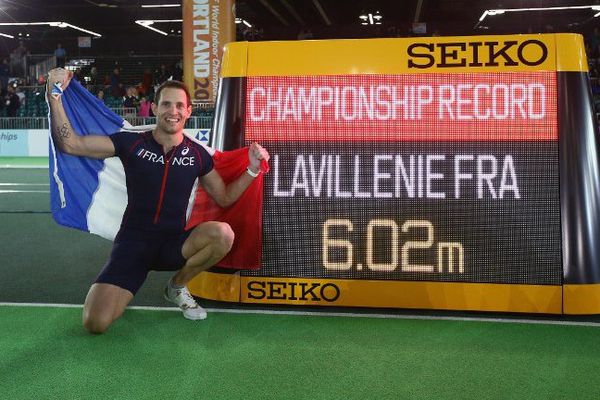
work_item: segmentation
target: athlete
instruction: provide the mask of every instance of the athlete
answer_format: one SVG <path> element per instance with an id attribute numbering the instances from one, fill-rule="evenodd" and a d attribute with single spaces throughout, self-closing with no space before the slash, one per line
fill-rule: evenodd
<path id="1" fill-rule="evenodd" d="M 184 230 L 188 203 L 197 179 L 207 193 L 223 208 L 233 204 L 259 174 L 261 161 L 269 159 L 269 153 L 256 142 L 249 146 L 249 163 L 247 171 L 236 180 L 226 185 L 213 167 L 212 158 L 202 146 L 183 135 L 183 128 L 192 111 L 189 92 L 183 83 L 176 81 L 167 81 L 158 88 L 151 108 L 156 118 L 156 128 L 143 134 L 120 132 L 108 136 L 94 135 L 81 136 L 75 133 L 61 103 L 61 93 L 69 84 L 72 74 L 61 68 L 50 70 L 48 80 L 48 94 L 51 116 L 51 132 L 57 149 L 68 154 L 99 159 L 118 156 L 123 164 L 126 177 L 128 204 L 109 259 L 87 294 L 83 311 L 83 326 L 91 333 L 103 333 L 123 312 L 145 280 L 149 270 L 169 270 L 176 271 L 165 288 L 165 298 L 179 306 L 185 318 L 196 320 L 207 318 L 206 312 L 192 297 L 186 286 L 193 277 L 220 261 L 230 251 L 235 235 L 227 223 L 213 221 L 203 223 L 188 231 Z"/>

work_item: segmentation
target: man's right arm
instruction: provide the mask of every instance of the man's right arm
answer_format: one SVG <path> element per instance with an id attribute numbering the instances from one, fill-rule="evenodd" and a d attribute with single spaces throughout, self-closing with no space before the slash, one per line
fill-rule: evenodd
<path id="1" fill-rule="evenodd" d="M 113 142 L 108 136 L 94 135 L 81 136 L 76 134 L 67 116 L 62 103 L 62 96 L 55 97 L 48 93 L 51 117 L 51 132 L 55 145 L 60 151 L 71 155 L 102 159 L 115 156 L 115 148 Z M 66 88 L 71 78 L 65 70 L 60 69 L 56 69 L 49 72 L 48 84 L 49 90 L 54 82 L 61 82 L 63 88 Z"/>

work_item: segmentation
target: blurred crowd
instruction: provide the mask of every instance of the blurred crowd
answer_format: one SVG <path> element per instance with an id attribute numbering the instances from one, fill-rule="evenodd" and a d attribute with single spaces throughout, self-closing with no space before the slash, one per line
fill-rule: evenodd
<path id="1" fill-rule="evenodd" d="M 153 100 L 156 88 L 166 80 L 183 80 L 183 72 L 182 59 L 176 62 L 151 65 L 139 71 L 135 70 L 128 71 L 128 80 L 123 79 L 123 66 L 115 62 L 112 71 L 107 70 L 99 71 L 99 67 L 93 64 L 82 67 L 69 65 L 67 51 L 60 42 L 56 44 L 51 67 L 60 66 L 73 70 L 75 78 L 111 108 L 124 108 L 128 114 L 143 117 L 153 117 L 150 105 Z M 45 85 L 44 74 L 40 74 L 34 84 L 27 76 L 27 57 L 31 54 L 21 39 L 15 48 L 10 52 L 10 56 L 2 58 L 0 64 L 0 115 L 11 117 L 19 116 L 19 110 L 26 102 L 29 97 L 24 94 L 21 86 Z M 584 36 L 586 51 L 588 57 L 590 81 L 598 117 L 600 122 L 600 29 L 596 27 Z M 425 28 L 419 24 L 400 27 L 389 25 L 375 27 L 376 32 L 372 32 L 378 37 L 438 36 L 438 32 L 430 27 Z M 262 40 L 264 33 L 262 29 L 255 27 L 247 27 L 243 24 L 238 24 L 238 36 L 244 40 Z M 320 35 L 309 28 L 301 28 L 294 39 L 301 40 L 318 39 Z M 545 32 L 553 32 L 552 26 L 546 26 Z M 103 68 L 107 69 L 105 63 Z"/>
<path id="2" fill-rule="evenodd" d="M 81 71 L 76 70 L 74 76 L 78 80 L 100 99 L 113 108 L 122 107 L 128 109 L 128 113 L 133 113 L 135 108 L 135 115 L 142 117 L 153 117 L 150 105 L 154 98 L 155 92 L 159 85 L 168 80 L 183 80 L 183 74 L 182 63 L 180 60 L 171 67 L 163 63 L 156 69 L 152 71 L 148 68 L 144 69 L 143 73 L 138 82 L 134 84 L 122 82 L 121 73 L 121 67 L 115 67 L 109 75 L 105 75 L 103 79 L 99 79 L 97 69 L 94 65 L 89 69 L 89 74 L 83 75 Z"/>

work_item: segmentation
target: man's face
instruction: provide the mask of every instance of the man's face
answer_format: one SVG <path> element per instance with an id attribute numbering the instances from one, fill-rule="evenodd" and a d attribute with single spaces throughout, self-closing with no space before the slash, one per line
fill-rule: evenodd
<path id="1" fill-rule="evenodd" d="M 184 90 L 176 88 L 166 88 L 161 91 L 158 104 L 152 103 L 152 110 L 156 118 L 157 127 L 166 133 L 174 134 L 183 131 L 185 123 L 190 116 L 192 111 L 191 105 L 187 105 L 187 98 Z"/>

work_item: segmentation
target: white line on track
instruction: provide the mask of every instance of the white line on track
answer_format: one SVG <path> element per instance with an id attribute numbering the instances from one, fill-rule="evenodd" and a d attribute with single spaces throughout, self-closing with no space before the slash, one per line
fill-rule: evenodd
<path id="1" fill-rule="evenodd" d="M 502 323 L 525 324 L 551 325 L 574 326 L 593 327 L 600 328 L 600 322 L 586 321 L 579 321 L 536 319 L 470 317 L 437 316 L 427 315 L 406 315 L 371 313 L 357 313 L 306 311 L 273 310 L 249 309 L 234 309 L 206 308 L 207 312 L 220 313 L 243 314 L 284 315 L 301 316 L 365 318 L 385 319 L 449 321 L 470 322 L 483 322 Z M 59 308 L 82 308 L 82 305 L 76 304 L 42 303 L 22 303 L 0 302 L 0 307 L 36 307 Z M 163 311 L 180 312 L 179 308 L 173 307 L 131 306 L 127 309 L 138 310 Z"/>
<path id="2" fill-rule="evenodd" d="M 19 193 L 50 193 L 49 191 L 37 190 L 0 190 L 0 194 Z"/>
<path id="3" fill-rule="evenodd" d="M 0 183 L 0 186 L 49 186 L 49 183 Z"/>
<path id="4" fill-rule="evenodd" d="M 28 165 L 22 165 L 4 164 L 0 164 L 0 169 L 46 169 L 50 168 L 46 165 L 44 166 Z"/>

